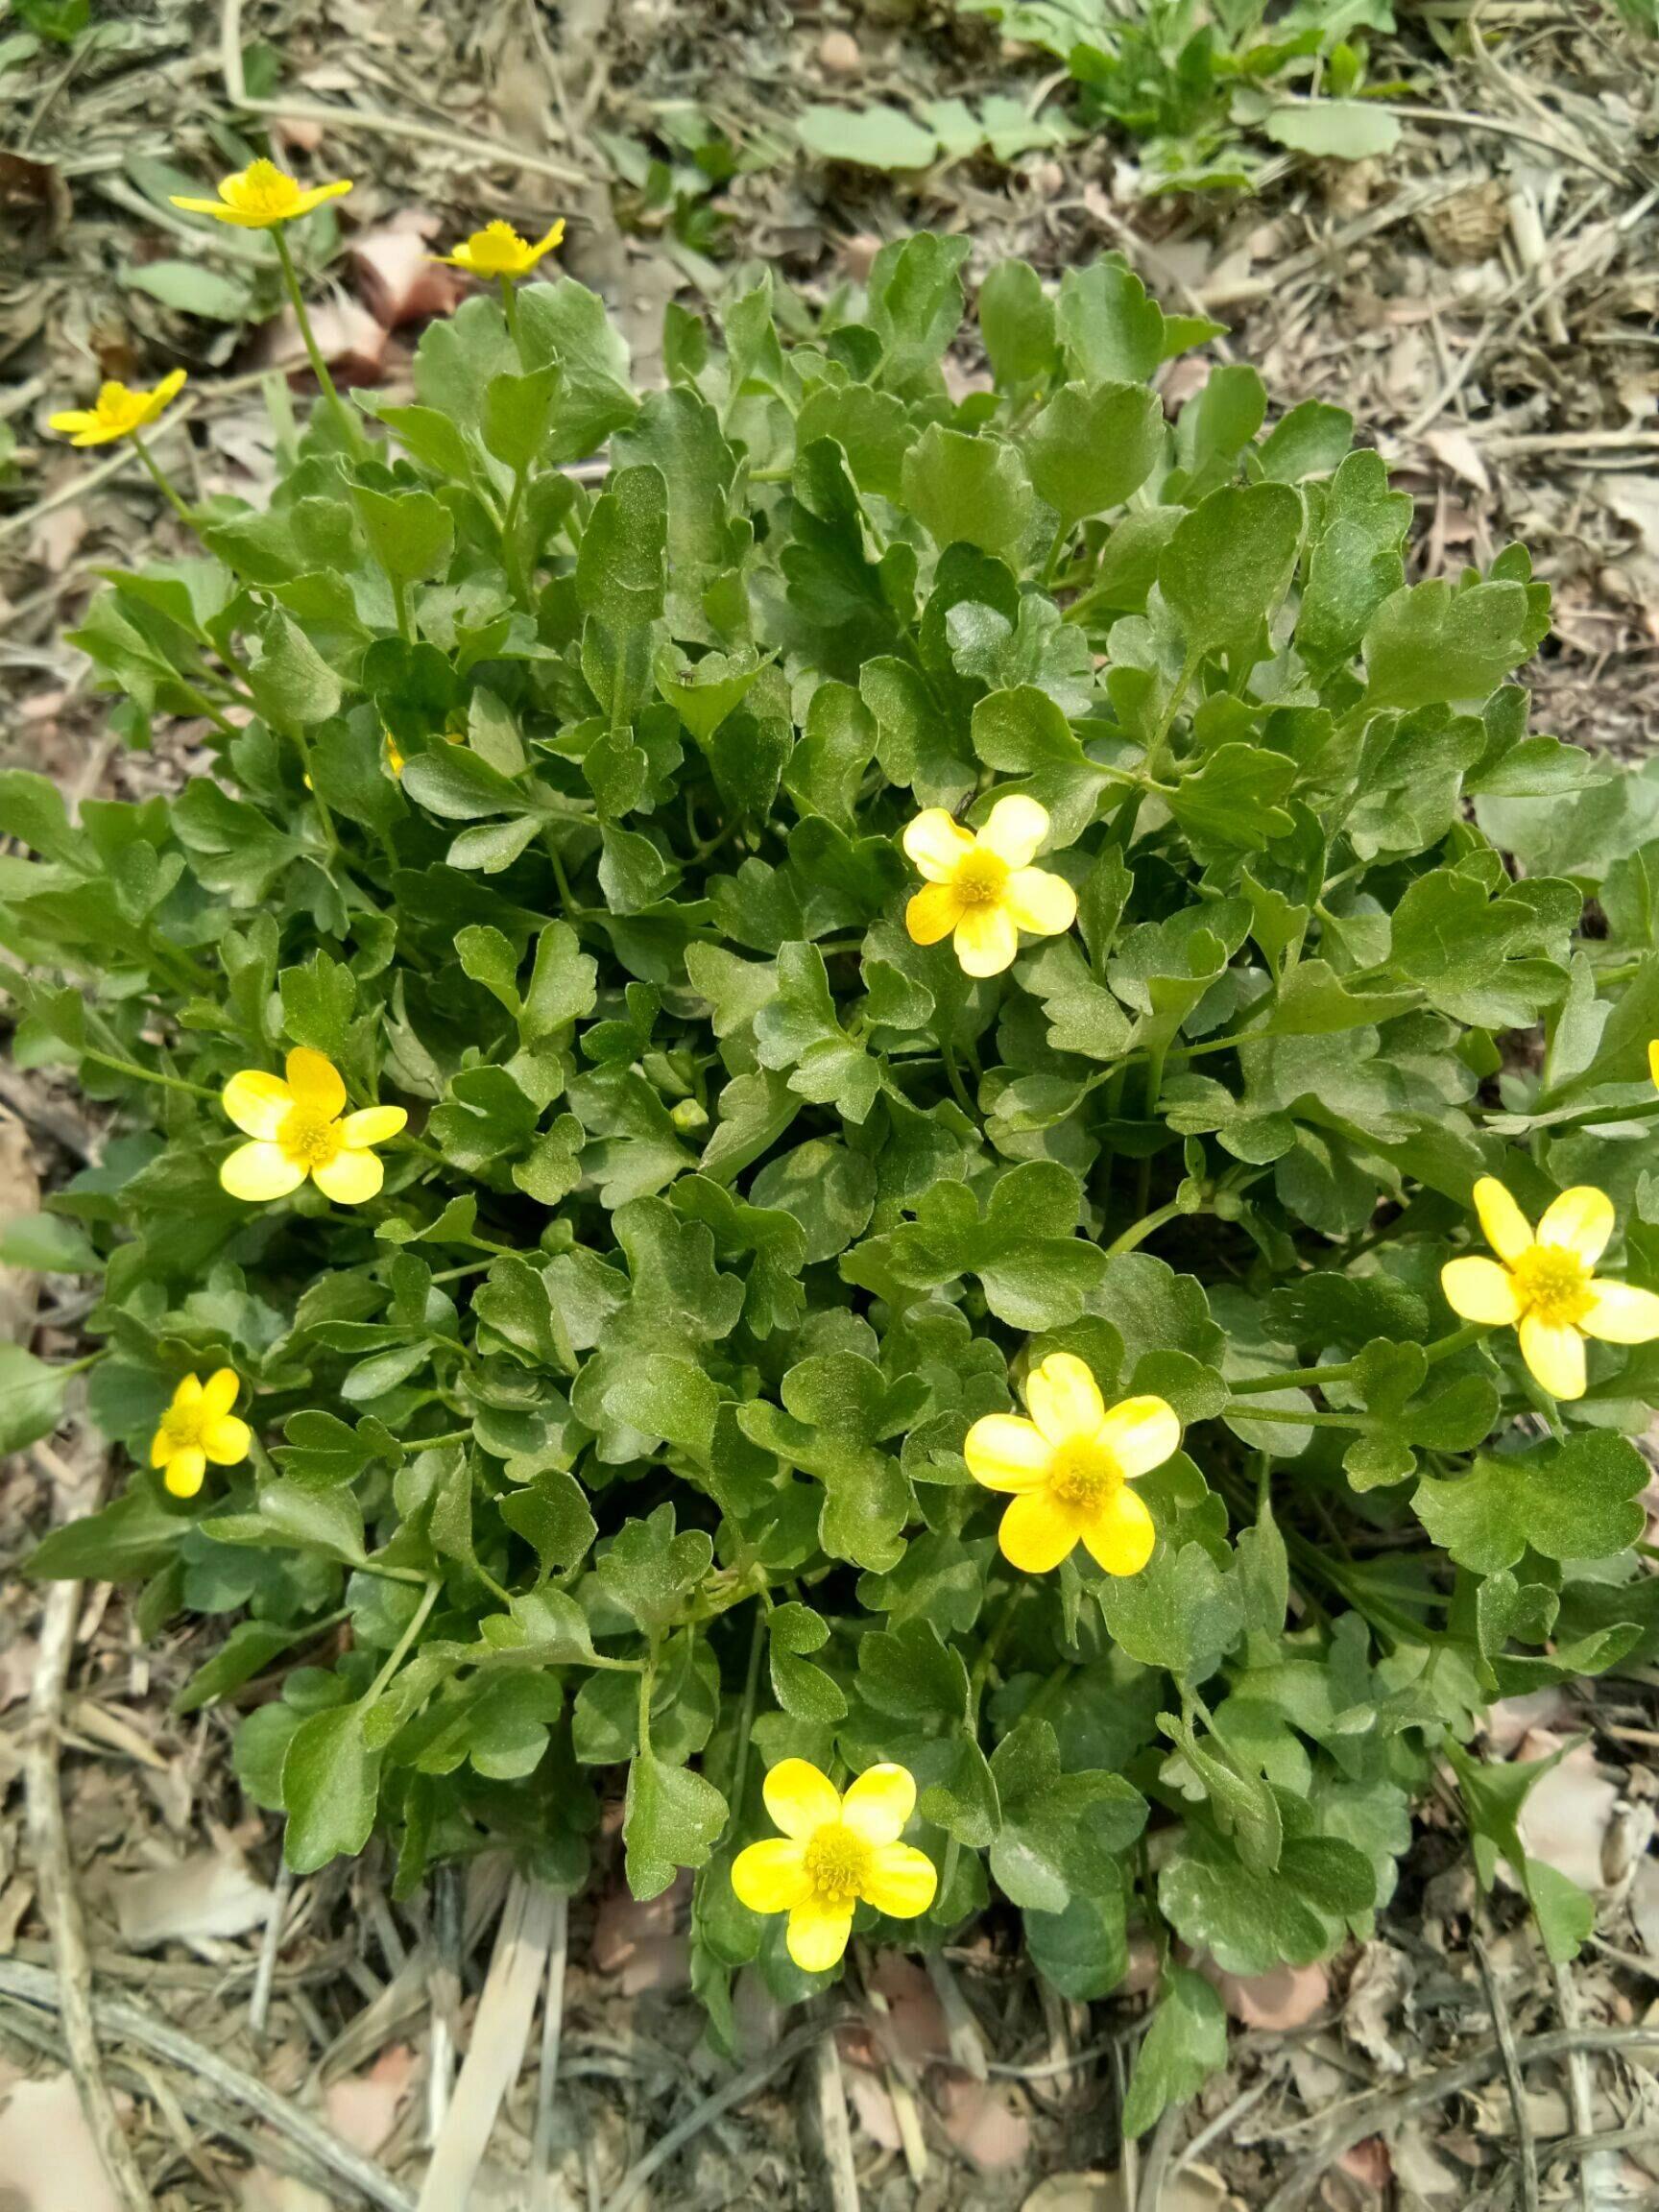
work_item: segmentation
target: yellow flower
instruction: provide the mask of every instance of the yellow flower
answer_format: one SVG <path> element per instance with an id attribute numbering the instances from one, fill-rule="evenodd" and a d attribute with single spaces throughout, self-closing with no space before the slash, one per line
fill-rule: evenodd
<path id="1" fill-rule="evenodd" d="M 1445 1264 L 1440 1279 L 1447 1302 L 1461 1318 L 1490 1326 L 1516 1326 L 1523 1358 L 1533 1376 L 1555 1399 L 1577 1399 L 1586 1388 L 1585 1337 L 1620 1344 L 1643 1343 L 1659 1336 L 1659 1296 L 1623 1282 L 1597 1279 L 1592 1271 L 1614 1232 L 1615 1214 L 1610 1197 L 1592 1186 L 1571 1188 L 1552 1202 L 1534 1232 L 1508 1190 L 1493 1177 L 1481 1177 L 1474 1186 L 1473 1197 L 1482 1231 L 1499 1260 L 1469 1255 Z"/>
<path id="2" fill-rule="evenodd" d="M 542 257 L 561 244 L 566 228 L 563 219 L 556 220 L 541 240 L 532 245 L 504 221 L 493 221 L 457 246 L 450 254 L 432 258 L 480 277 L 518 279 L 529 275 Z"/>
<path id="3" fill-rule="evenodd" d="M 371 1148 L 399 1134 L 408 1119 L 403 1108 L 380 1105 L 343 1115 L 348 1094 L 339 1073 L 325 1055 L 301 1046 L 286 1057 L 286 1081 L 263 1070 L 241 1070 L 225 1087 L 222 1103 L 232 1121 L 254 1141 L 232 1152 L 220 1170 L 221 1185 L 233 1196 L 255 1201 L 279 1198 L 298 1189 L 309 1175 L 326 1197 L 342 1204 L 360 1204 L 373 1197 L 382 1187 L 384 1167 Z"/>
<path id="4" fill-rule="evenodd" d="M 249 1425 L 231 1413 L 241 1383 L 234 1370 L 223 1367 L 204 1382 L 192 1373 L 180 1382 L 156 1431 L 151 1449 L 151 1466 L 161 1469 L 167 1491 L 180 1498 L 194 1497 L 202 1487 L 207 1463 L 231 1466 L 246 1457 L 252 1438 Z"/>
<path id="5" fill-rule="evenodd" d="M 1182 1441 L 1179 1420 L 1166 1401 L 1150 1395 L 1123 1400 L 1108 1410 L 1089 1367 L 1072 1354 L 1051 1353 L 1027 1379 L 1025 1392 L 1031 1419 L 1000 1414 L 982 1417 L 968 1431 L 963 1450 L 972 1476 L 986 1488 L 1014 1494 L 999 1526 L 1002 1555 L 1022 1572 L 1044 1573 L 1059 1565 L 1081 1540 L 1099 1565 L 1115 1576 L 1132 1575 L 1144 1567 L 1155 1546 L 1155 1526 L 1147 1506 L 1126 1484 L 1166 1461 Z"/>
<path id="6" fill-rule="evenodd" d="M 352 181 L 340 180 L 308 189 L 268 159 L 259 158 L 243 171 L 221 180 L 217 201 L 173 196 L 173 205 L 244 228 L 271 228 L 307 214 L 325 203 L 343 196 L 352 189 Z"/>
<path id="7" fill-rule="evenodd" d="M 932 945 L 951 934 L 960 967 L 971 976 L 985 977 L 1004 971 L 1016 957 L 1020 928 L 1037 935 L 1058 934 L 1070 928 L 1077 913 L 1075 894 L 1065 878 L 1028 864 L 1050 829 L 1048 812 L 1033 799 L 1016 795 L 998 801 L 981 830 L 970 832 L 942 808 L 927 808 L 905 828 L 904 851 L 926 879 L 926 887 L 908 902 L 905 926 L 916 944 Z"/>
<path id="8" fill-rule="evenodd" d="M 186 381 L 186 372 L 180 369 L 171 372 L 151 391 L 136 390 L 112 379 L 102 384 L 92 409 L 63 411 L 49 418 L 49 426 L 79 447 L 97 445 L 132 435 L 156 421 Z"/>
<path id="9" fill-rule="evenodd" d="M 1648 1062 L 1650 1076 L 1656 1088 L 1659 1088 L 1659 1039 L 1650 1041 L 1648 1048 Z"/>
<path id="10" fill-rule="evenodd" d="M 393 776 L 399 781 L 407 764 L 406 757 L 390 729 L 383 729 L 383 736 L 386 763 Z M 455 744 L 465 743 L 468 733 L 461 729 L 452 729 L 445 733 L 446 743 Z"/>
<path id="11" fill-rule="evenodd" d="M 794 1962 L 807 1972 L 825 1972 L 843 1957 L 856 1905 L 862 1901 L 894 1917 L 914 1918 L 928 1910 L 937 1889 L 937 1870 L 924 1852 L 898 1840 L 915 1807 L 916 1786 L 911 1774 L 898 1764 L 878 1764 L 858 1776 L 842 1796 L 823 1773 L 803 1758 L 788 1758 L 770 1769 L 764 1783 L 764 1801 L 782 1837 L 752 1844 L 740 1853 L 732 1866 L 733 1887 L 741 1904 L 759 1913 L 789 1912 L 785 1942 Z"/>

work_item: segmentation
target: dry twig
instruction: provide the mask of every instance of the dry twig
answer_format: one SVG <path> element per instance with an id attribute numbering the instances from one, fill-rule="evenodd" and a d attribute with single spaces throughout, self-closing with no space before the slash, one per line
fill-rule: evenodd
<path id="1" fill-rule="evenodd" d="M 1527 2094 L 1519 2061 L 1512 2023 L 1484 1942 L 1478 1936 L 1471 1936 L 1471 1946 L 1494 2025 L 1514 2123 L 1520 2165 L 1522 2197 L 1527 2212 L 1539 2212 L 1539 2175 L 1536 2148 L 1527 2114 Z"/>

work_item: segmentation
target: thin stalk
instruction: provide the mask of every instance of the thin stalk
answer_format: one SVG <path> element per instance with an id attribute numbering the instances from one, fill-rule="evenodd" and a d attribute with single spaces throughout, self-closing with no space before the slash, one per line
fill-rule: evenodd
<path id="1" fill-rule="evenodd" d="M 424 1582 L 423 1594 L 411 1619 L 368 1693 L 366 1703 L 372 1707 L 386 1691 L 418 1637 L 432 1610 L 441 1585 L 437 1578 L 422 1578 Z"/>
<path id="2" fill-rule="evenodd" d="M 357 426 L 347 410 L 318 346 L 305 304 L 298 275 L 282 226 L 278 224 L 271 228 L 286 292 L 294 309 L 308 361 L 323 395 L 331 406 L 349 445 L 355 447 L 358 442 Z"/>
<path id="3" fill-rule="evenodd" d="M 1108 1257 L 1134 1250 L 1148 1237 L 1169 1220 L 1182 1214 L 1184 1210 L 1177 1200 L 1172 1199 L 1143 1214 L 1106 1247 Z"/>
<path id="4" fill-rule="evenodd" d="M 132 443 L 145 469 L 180 518 L 194 531 L 196 525 L 194 515 L 165 471 L 156 460 L 139 433 L 135 430 L 132 435 Z"/>
<path id="5" fill-rule="evenodd" d="M 81 1056 L 111 1070 L 140 1080 L 207 1099 L 217 1100 L 220 1094 L 212 1089 L 145 1068 L 138 1064 L 90 1047 L 83 1047 Z"/>

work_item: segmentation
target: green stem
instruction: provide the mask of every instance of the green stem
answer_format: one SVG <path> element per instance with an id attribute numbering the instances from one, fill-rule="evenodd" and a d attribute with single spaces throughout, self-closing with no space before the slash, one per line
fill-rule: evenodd
<path id="1" fill-rule="evenodd" d="M 144 1068 L 140 1065 L 90 1047 L 83 1047 L 81 1057 L 130 1077 L 207 1099 L 217 1100 L 221 1094 L 212 1089 Z"/>
<path id="2" fill-rule="evenodd" d="M 180 518 L 194 531 L 196 526 L 194 516 L 167 474 L 156 460 L 138 431 L 132 432 L 132 442 L 143 467 Z"/>
<path id="3" fill-rule="evenodd" d="M 284 286 L 295 312 L 307 358 L 322 394 L 331 406 L 350 446 L 358 445 L 357 427 L 346 408 L 317 344 L 298 276 L 282 225 L 272 226 L 271 232 L 280 266 Z"/>
<path id="4" fill-rule="evenodd" d="M 510 338 L 522 363 L 522 349 L 519 335 L 517 296 L 515 279 L 504 273 L 500 278 L 505 317 Z"/>
<path id="5" fill-rule="evenodd" d="M 372 1708 L 385 1692 L 418 1637 L 432 1610 L 441 1585 L 437 1578 L 424 1580 L 423 1594 L 411 1619 L 368 1693 L 365 1703 Z"/>
<path id="6" fill-rule="evenodd" d="M 1177 1200 L 1172 1199 L 1143 1214 L 1106 1247 L 1107 1257 L 1133 1250 L 1159 1228 L 1185 1211 Z"/>
<path id="7" fill-rule="evenodd" d="M 746 1671 L 730 1800 L 733 1814 L 740 1819 L 748 1768 L 750 1750 L 757 1695 L 760 1657 L 767 1631 L 767 1614 L 765 1603 L 757 1603 Z"/>
<path id="8" fill-rule="evenodd" d="M 978 1114 L 964 1083 L 953 1047 L 948 1044 L 943 1044 L 941 1048 L 943 1061 L 951 1091 L 958 1104 L 971 1118 L 977 1121 Z"/>
<path id="9" fill-rule="evenodd" d="M 1290 1387 L 1322 1387 L 1330 1383 L 1345 1383 L 1358 1378 L 1360 1363 L 1355 1360 L 1235 1380 L 1228 1385 L 1234 1397 Z M 1453 1356 L 1485 1334 L 1485 1324 L 1466 1323 L 1424 1348 L 1425 1360 L 1430 1366 Z"/>

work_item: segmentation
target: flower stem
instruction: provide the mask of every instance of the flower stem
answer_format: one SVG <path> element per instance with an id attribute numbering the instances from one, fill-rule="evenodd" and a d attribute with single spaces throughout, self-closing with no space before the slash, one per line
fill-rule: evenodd
<path id="1" fill-rule="evenodd" d="M 305 304 L 298 275 L 282 226 L 275 225 L 271 231 L 277 254 L 288 298 L 294 309 L 307 357 L 321 393 L 330 404 L 350 446 L 355 447 L 358 442 L 356 427 L 346 408 L 318 346 Z"/>
<path id="2" fill-rule="evenodd" d="M 207 1099 L 218 1099 L 219 1094 L 210 1088 L 145 1068 L 138 1064 L 91 1047 L 82 1047 L 82 1057 L 130 1077 Z"/>
<path id="3" fill-rule="evenodd" d="M 194 513 L 185 502 L 169 476 L 156 461 L 139 433 L 134 430 L 132 434 L 132 444 L 143 467 L 180 518 L 193 530 L 197 527 Z"/>
<path id="4" fill-rule="evenodd" d="M 441 1586 L 438 1578 L 426 1580 L 422 1596 L 411 1619 L 368 1693 L 365 1703 L 373 1707 L 389 1686 L 429 1617 Z"/>
<path id="5" fill-rule="evenodd" d="M 1186 1211 L 1177 1199 L 1172 1199 L 1143 1214 L 1106 1247 L 1107 1257 L 1133 1250 L 1164 1224 Z"/>
<path id="6" fill-rule="evenodd" d="M 515 278 L 503 273 L 500 279 L 504 311 L 508 331 L 517 351 L 522 356 L 518 326 L 517 296 Z"/>

